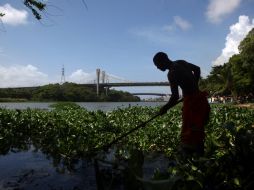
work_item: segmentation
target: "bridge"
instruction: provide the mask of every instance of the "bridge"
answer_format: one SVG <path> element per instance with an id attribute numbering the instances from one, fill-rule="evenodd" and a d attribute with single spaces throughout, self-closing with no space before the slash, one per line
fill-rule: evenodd
<path id="1" fill-rule="evenodd" d="M 122 82 L 120 83 L 98 83 L 92 84 L 94 83 L 81 84 L 82 86 L 87 87 L 96 87 L 98 85 L 103 88 L 108 87 L 108 88 L 113 87 L 122 87 L 139 86 L 169 86 L 169 82 Z"/>
<path id="2" fill-rule="evenodd" d="M 108 89 L 112 87 L 124 87 L 143 86 L 168 86 L 170 85 L 169 82 L 138 82 L 128 81 L 124 79 L 111 75 L 106 74 L 105 70 L 101 72 L 100 69 L 96 69 L 96 80 L 94 80 L 94 83 L 90 83 L 82 84 L 82 86 L 91 87 L 96 87 L 97 91 L 97 95 L 99 95 L 100 88 L 101 89 L 106 89 L 106 94 Z M 109 79 L 117 80 L 119 82 L 109 82 Z"/>
<path id="3" fill-rule="evenodd" d="M 171 94 L 159 93 L 130 93 L 133 95 L 148 95 L 161 96 L 168 96 Z"/>
<path id="4" fill-rule="evenodd" d="M 88 87 L 93 87 L 97 89 L 97 95 L 99 95 L 100 91 L 100 90 L 105 89 L 107 95 L 107 90 L 112 87 L 125 87 L 142 86 L 169 86 L 169 82 L 130 82 L 112 83 L 100 83 L 98 82 L 94 84 L 90 83 L 86 84 L 80 84 L 81 86 Z M 158 93 L 149 93 L 149 95 L 158 95 Z M 160 94 L 160 96 L 166 96 L 166 94 Z M 145 95 L 145 93 L 141 94 L 140 92 L 139 95 Z M 146 95 L 148 95 L 147 93 Z"/>

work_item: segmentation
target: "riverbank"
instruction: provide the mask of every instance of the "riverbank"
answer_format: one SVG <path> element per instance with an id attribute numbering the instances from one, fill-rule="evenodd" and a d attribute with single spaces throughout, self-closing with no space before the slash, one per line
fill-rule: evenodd
<path id="1" fill-rule="evenodd" d="M 254 109 L 254 103 L 245 103 L 243 104 L 238 104 L 235 106 L 239 107 L 244 108 Z"/>
<path id="2" fill-rule="evenodd" d="M 28 100 L 27 99 L 23 99 L 9 98 L 0 98 L 0 102 L 28 102 Z"/>

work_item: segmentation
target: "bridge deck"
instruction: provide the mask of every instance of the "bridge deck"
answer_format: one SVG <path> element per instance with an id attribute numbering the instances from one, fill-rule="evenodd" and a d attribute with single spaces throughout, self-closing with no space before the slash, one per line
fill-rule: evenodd
<path id="1" fill-rule="evenodd" d="M 99 86 L 104 87 L 120 87 L 135 86 L 168 86 L 170 85 L 169 82 L 134 82 L 132 83 L 100 83 Z M 98 84 L 81 84 L 82 86 L 93 87 L 97 85 Z"/>
<path id="2" fill-rule="evenodd" d="M 172 94 L 158 93 L 130 93 L 133 95 L 149 95 L 162 96 L 169 96 Z"/>

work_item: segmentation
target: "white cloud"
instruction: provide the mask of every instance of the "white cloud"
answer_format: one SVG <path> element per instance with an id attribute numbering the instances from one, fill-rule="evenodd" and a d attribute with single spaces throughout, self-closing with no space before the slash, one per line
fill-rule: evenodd
<path id="1" fill-rule="evenodd" d="M 28 23 L 27 22 L 28 14 L 28 12 L 24 10 L 19 10 L 14 8 L 9 4 L 5 4 L 4 6 L 0 6 L 0 13 L 6 14 L 1 18 L 1 19 L 4 24 L 7 24 L 15 26 Z"/>
<path id="2" fill-rule="evenodd" d="M 174 22 L 173 23 L 158 27 L 137 28 L 130 30 L 130 32 L 137 36 L 142 37 L 152 42 L 161 43 L 171 43 L 175 38 L 175 36 L 172 36 L 173 32 L 178 29 L 183 30 L 187 30 L 191 28 L 192 26 L 188 21 L 184 19 L 179 16 L 175 16 L 174 18 Z"/>
<path id="3" fill-rule="evenodd" d="M 217 23 L 221 22 L 222 18 L 227 15 L 233 12 L 240 4 L 241 0 L 210 0 L 210 2 L 207 9 L 206 14 L 207 17 L 209 21 L 213 23 Z"/>
<path id="4" fill-rule="evenodd" d="M 243 16 L 239 16 L 239 18 L 238 22 L 230 26 L 230 33 L 227 35 L 226 40 L 225 46 L 220 56 L 214 61 L 213 60 L 213 65 L 222 65 L 227 62 L 232 55 L 240 53 L 239 52 L 238 47 L 241 41 L 245 38 L 248 33 L 254 26 L 254 18 L 251 22 L 248 16 L 242 15 Z"/>
<path id="5" fill-rule="evenodd" d="M 133 29 L 129 32 L 132 34 L 136 36 L 141 37 L 145 39 L 154 43 L 169 43 L 173 40 L 171 36 L 170 38 L 169 32 L 170 28 L 169 27 L 171 26 L 163 26 L 165 27 L 157 28 L 139 28 Z"/>
<path id="6" fill-rule="evenodd" d="M 188 30 L 191 26 L 191 24 L 186 20 L 185 20 L 179 16 L 175 16 L 174 19 L 174 23 L 183 30 Z"/>
<path id="7" fill-rule="evenodd" d="M 78 70 L 74 72 L 69 76 L 67 77 L 67 81 L 77 83 L 91 83 L 94 82 L 92 81 L 96 79 L 95 77 L 95 73 L 87 73 L 82 70 L 83 69 L 78 69 Z"/>
<path id="8" fill-rule="evenodd" d="M 187 30 L 191 28 L 192 27 L 191 23 L 179 16 L 174 16 L 174 22 L 170 24 L 164 26 L 159 29 L 162 31 L 167 32 L 171 32 L 177 29 L 178 28 L 180 28 L 182 30 Z"/>
<path id="9" fill-rule="evenodd" d="M 21 66 L 23 65 L 7 66 L 8 67 L 0 65 L 0 87 L 17 87 L 36 86 L 41 85 L 49 83 L 48 76 L 45 74 L 39 71 L 38 70 L 37 68 L 31 65 Z"/>

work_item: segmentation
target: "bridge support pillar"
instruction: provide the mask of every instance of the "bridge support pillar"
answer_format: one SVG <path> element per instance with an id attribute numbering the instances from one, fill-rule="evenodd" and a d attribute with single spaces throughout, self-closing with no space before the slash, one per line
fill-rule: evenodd
<path id="1" fill-rule="evenodd" d="M 107 97 L 108 95 L 108 87 L 105 87 L 105 93 Z"/>
<path id="2" fill-rule="evenodd" d="M 97 92 L 96 90 L 97 93 L 97 96 L 99 96 L 99 90 L 100 76 L 100 69 L 96 69 L 96 73 L 97 79 L 96 88 Z"/>

